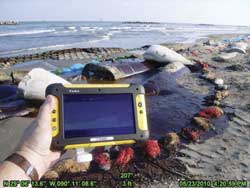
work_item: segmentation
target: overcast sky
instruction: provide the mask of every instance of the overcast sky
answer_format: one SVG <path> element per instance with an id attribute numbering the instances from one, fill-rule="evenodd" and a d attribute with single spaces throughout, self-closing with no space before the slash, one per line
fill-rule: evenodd
<path id="1" fill-rule="evenodd" d="M 250 25 L 250 0 L 0 0 L 0 20 L 38 21 L 97 21 L 101 20 L 106 21 L 123 21 L 128 20 L 169 22 L 192 23 L 206 23 L 232 25 Z"/>

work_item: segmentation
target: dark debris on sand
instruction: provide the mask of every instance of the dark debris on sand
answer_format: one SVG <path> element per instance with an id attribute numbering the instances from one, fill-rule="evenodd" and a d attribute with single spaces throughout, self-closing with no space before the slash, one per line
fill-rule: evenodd
<path id="1" fill-rule="evenodd" d="M 92 162 L 88 171 L 76 173 L 64 172 L 59 176 L 58 180 L 65 180 L 88 181 L 92 181 L 96 182 L 96 187 L 104 188 L 113 187 L 113 188 L 124 187 L 123 185 L 124 181 L 128 181 L 132 182 L 133 187 L 145 187 L 156 184 L 156 182 L 162 184 L 166 183 L 177 182 L 181 178 L 189 178 L 186 174 L 186 169 L 184 165 L 175 159 L 176 153 L 176 147 L 169 149 L 164 148 L 163 138 L 159 141 L 161 149 L 161 155 L 155 159 L 148 158 L 142 151 L 141 147 L 135 145 L 135 156 L 131 162 L 124 166 L 119 166 L 115 164 L 115 159 L 118 153 L 116 152 L 111 152 L 112 165 L 110 170 L 106 171 L 100 169 L 95 162 Z M 133 174 L 129 179 L 124 179 L 121 177 L 122 173 L 131 173 Z"/>

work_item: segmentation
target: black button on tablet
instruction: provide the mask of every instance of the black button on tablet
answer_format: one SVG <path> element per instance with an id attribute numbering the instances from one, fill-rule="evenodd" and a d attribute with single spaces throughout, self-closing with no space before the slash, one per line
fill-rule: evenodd
<path id="1" fill-rule="evenodd" d="M 138 107 L 142 107 L 142 103 L 140 101 L 138 104 Z"/>
<path id="2" fill-rule="evenodd" d="M 53 118 L 52 121 L 55 122 L 56 122 L 56 118 Z"/>
<path id="3" fill-rule="evenodd" d="M 52 113 L 56 113 L 56 110 L 53 110 Z"/>
<path id="4" fill-rule="evenodd" d="M 138 111 L 140 112 L 141 115 L 143 112 L 143 110 Z"/>

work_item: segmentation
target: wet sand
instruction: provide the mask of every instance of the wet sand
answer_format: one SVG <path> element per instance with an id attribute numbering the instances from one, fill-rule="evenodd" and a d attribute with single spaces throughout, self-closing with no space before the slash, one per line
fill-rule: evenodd
<path id="1" fill-rule="evenodd" d="M 204 44 L 204 41 L 197 41 L 197 44 L 183 45 L 164 44 L 171 47 L 191 60 L 197 60 L 208 64 L 210 70 L 214 72 L 217 77 L 223 78 L 225 82 L 229 87 L 230 96 L 225 99 L 221 102 L 221 106 L 224 111 L 224 116 L 218 119 L 212 121 L 217 130 L 203 133 L 199 142 L 195 143 L 191 143 L 183 139 L 181 147 L 179 148 L 175 157 L 176 166 L 183 165 L 187 168 L 181 172 L 194 179 L 206 179 L 213 180 L 226 179 L 241 180 L 245 179 L 249 180 L 250 174 L 250 106 L 250 53 L 249 48 L 246 54 L 240 54 L 226 62 L 218 62 L 213 59 L 227 46 L 223 44 L 217 46 Z M 150 80 L 155 81 L 163 92 L 156 96 L 148 96 L 147 101 L 148 115 L 150 124 L 151 138 L 159 138 L 163 136 L 168 132 L 180 132 L 181 128 L 186 127 L 194 127 L 191 123 L 192 118 L 200 109 L 208 106 L 206 99 L 207 96 L 213 95 L 215 89 L 213 84 L 206 80 L 200 78 L 202 73 L 198 71 L 193 72 L 180 77 L 176 80 L 171 79 L 164 71 L 153 71 L 118 81 L 123 83 L 126 82 L 144 83 Z M 31 118 L 12 118 L 0 121 L 0 133 L 1 141 L 0 146 L 1 154 L 0 159 L 4 159 L 15 147 L 22 133 L 27 126 L 33 119 Z M 143 178 L 138 179 L 136 183 L 137 187 L 178 187 L 178 180 L 185 178 L 174 174 L 161 171 L 167 175 L 160 175 L 153 182 L 156 171 L 152 170 L 150 174 L 142 173 Z M 237 36 L 238 35 L 220 35 L 209 37 L 216 41 Z M 105 178 L 114 181 L 115 171 L 110 171 Z M 86 175 L 85 173 L 71 175 L 77 179 Z M 92 172 L 93 177 L 99 177 L 98 173 Z M 150 166 L 141 168 L 148 170 L 153 167 L 149 165 Z M 106 173 L 100 172 L 103 179 Z M 165 161 L 171 160 L 166 157 Z M 65 177 L 70 176 L 68 173 Z"/>

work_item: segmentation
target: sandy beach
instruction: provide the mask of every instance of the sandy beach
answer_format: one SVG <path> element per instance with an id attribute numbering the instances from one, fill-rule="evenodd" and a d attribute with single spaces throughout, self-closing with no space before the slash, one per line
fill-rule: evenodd
<path id="1" fill-rule="evenodd" d="M 229 96 L 220 98 L 216 105 L 223 110 L 223 116 L 210 120 L 216 130 L 202 131 L 201 136 L 195 142 L 180 136 L 181 142 L 178 147 L 170 149 L 164 149 L 164 144 L 160 144 L 162 154 L 157 160 L 151 160 L 144 158 L 138 145 L 132 146 L 136 152 L 135 158 L 124 169 L 113 164 L 110 171 L 105 172 L 97 168 L 94 164 L 90 165 L 89 171 L 73 173 L 67 171 L 61 174 L 58 179 L 65 179 L 69 178 L 77 180 L 94 179 L 101 184 L 96 187 L 119 187 L 119 173 L 124 172 L 134 172 L 134 187 L 178 187 L 178 181 L 183 179 L 212 180 L 250 180 L 250 71 L 250 40 L 247 35 L 231 34 L 229 35 L 214 35 L 191 44 L 179 44 L 167 43 L 161 44 L 171 49 L 200 66 L 184 66 L 188 71 L 184 74 L 172 76 L 165 71 L 164 67 L 156 68 L 145 65 L 144 69 L 149 71 L 118 80 L 113 83 L 135 83 L 142 84 L 153 83 L 159 92 L 146 96 L 149 122 L 151 131 L 150 138 L 161 141 L 169 132 L 181 133 L 185 127 L 198 128 L 192 122 L 193 117 L 202 109 L 215 105 L 215 94 L 219 91 L 209 77 L 206 77 L 208 73 L 213 73 L 214 78 L 221 78 L 228 87 Z M 58 68 L 67 67 L 76 63 L 87 63 L 97 58 L 102 60 L 122 57 L 129 62 L 141 60 L 147 47 L 135 49 L 121 49 L 91 48 L 87 50 L 76 49 L 46 52 L 13 57 L 0 57 L 0 76 L 2 83 L 0 87 L 4 85 L 17 84 L 32 68 L 41 67 L 50 71 L 54 71 Z M 13 151 L 19 142 L 22 134 L 27 127 L 35 118 L 28 115 L 24 117 L 15 117 L 24 111 L 11 112 L 9 117 L 0 121 L 0 157 L 1 161 Z M 240 41 L 249 45 L 245 53 L 238 52 L 234 57 L 222 59 L 218 57 L 229 52 L 224 52 L 230 43 L 235 43 L 235 41 L 226 41 L 242 37 Z M 60 75 L 72 83 L 87 83 L 85 79 L 79 73 L 73 74 Z M 38 109 L 41 102 L 25 100 L 30 108 Z M 25 106 L 17 106 L 15 108 L 24 110 Z M 5 115 L 0 106 L 1 117 Z M 207 70 L 202 69 L 205 63 Z M 16 101 L 15 97 L 8 101 Z M 24 62 L 24 66 L 17 66 Z M 0 105 L 7 103 L 3 101 Z M 29 64 L 30 60 L 34 63 Z"/>

